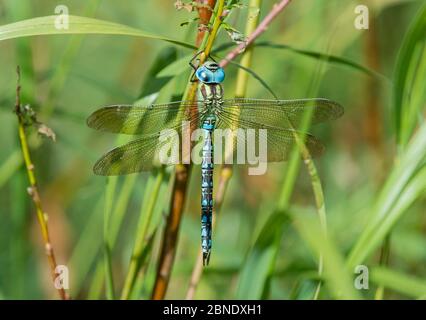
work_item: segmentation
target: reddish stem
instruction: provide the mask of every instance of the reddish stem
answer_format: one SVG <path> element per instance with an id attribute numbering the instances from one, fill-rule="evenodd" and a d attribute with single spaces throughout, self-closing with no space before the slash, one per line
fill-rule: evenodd
<path id="1" fill-rule="evenodd" d="M 247 42 L 241 44 L 228 53 L 226 57 L 220 62 L 220 67 L 224 67 L 237 56 L 243 52 L 247 46 L 251 45 L 257 37 L 258 38 L 267 29 L 270 24 L 285 7 L 289 4 L 291 0 L 282 0 L 274 5 L 272 9 L 264 19 L 258 26 L 254 32 L 248 37 Z"/>

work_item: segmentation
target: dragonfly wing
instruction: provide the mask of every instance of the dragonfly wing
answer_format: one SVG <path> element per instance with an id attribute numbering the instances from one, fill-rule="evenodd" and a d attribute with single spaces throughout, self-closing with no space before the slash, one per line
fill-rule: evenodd
<path id="1" fill-rule="evenodd" d="M 221 114 L 218 128 L 226 130 L 233 131 L 234 135 L 232 147 L 233 163 L 251 163 L 253 158 L 258 158 L 262 162 L 280 162 L 288 160 L 293 147 L 299 142 L 303 141 L 311 156 L 316 157 L 322 155 L 324 148 L 323 144 L 314 136 L 294 130 L 268 126 L 264 126 L 245 120 L 240 120 L 237 131 L 233 124 L 233 120 L 225 117 Z M 226 159 L 226 148 L 223 148 L 224 152 L 223 158 Z"/>
<path id="2" fill-rule="evenodd" d="M 140 138 L 123 145 L 115 148 L 103 155 L 95 164 L 93 170 L 95 174 L 104 176 L 121 175 L 145 171 L 149 171 L 156 167 L 163 165 L 171 165 L 180 163 L 181 159 L 188 159 L 191 151 L 190 145 L 184 146 L 183 132 L 188 132 L 199 120 L 199 114 L 183 125 L 179 123 L 173 128 L 164 129 L 160 132 L 148 135 L 144 135 Z"/>
<path id="3" fill-rule="evenodd" d="M 108 152 L 99 159 L 94 166 L 93 170 L 95 174 L 107 176 L 129 174 L 144 171 L 149 171 L 156 167 L 163 165 L 171 165 L 180 163 L 180 154 L 183 153 L 180 147 L 180 136 L 178 131 L 174 130 L 148 136 L 144 136 L 121 146 L 115 148 Z"/>
<path id="4" fill-rule="evenodd" d="M 299 126 L 305 111 L 311 110 L 312 114 L 312 124 L 314 124 L 336 119 L 343 115 L 343 107 L 339 104 L 333 101 L 319 98 L 315 99 L 281 100 L 247 99 L 229 99 L 224 101 L 223 112 L 227 113 L 231 113 L 239 119 L 241 119 L 257 123 L 261 123 L 269 126 L 285 128 L 296 128 Z"/>
<path id="5" fill-rule="evenodd" d="M 199 106 L 197 101 L 179 101 L 165 104 L 159 104 L 147 106 L 129 105 L 115 105 L 101 108 L 91 114 L 87 120 L 88 126 L 95 129 L 114 133 L 135 134 L 153 134 L 159 132 L 164 129 L 178 127 L 182 121 L 189 120 L 193 120 L 197 113 L 195 109 Z"/>

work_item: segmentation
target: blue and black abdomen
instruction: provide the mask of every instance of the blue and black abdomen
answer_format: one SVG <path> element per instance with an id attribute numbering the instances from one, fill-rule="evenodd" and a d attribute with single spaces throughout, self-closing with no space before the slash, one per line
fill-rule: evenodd
<path id="1" fill-rule="evenodd" d="M 203 121 L 202 126 L 204 138 L 204 143 L 202 151 L 202 157 L 201 172 L 202 176 L 201 187 L 201 240 L 203 256 L 203 265 L 208 265 L 209 261 L 212 244 L 212 228 L 213 194 L 213 152 L 214 154 L 212 139 L 212 135 L 214 128 L 214 118 L 209 117 Z"/>
<path id="2" fill-rule="evenodd" d="M 216 121 L 215 109 L 220 108 L 219 104 L 223 102 L 223 91 L 220 84 L 208 84 L 202 83 L 200 86 L 200 92 L 203 103 L 201 112 L 205 115 L 201 120 L 201 128 L 203 131 L 204 142 L 202 152 L 202 162 L 201 169 L 202 173 L 201 190 L 201 240 L 203 256 L 203 264 L 206 265 L 209 263 L 212 245 L 212 225 L 213 203 L 213 178 L 214 160 L 213 137 L 213 133 L 215 129 Z"/>

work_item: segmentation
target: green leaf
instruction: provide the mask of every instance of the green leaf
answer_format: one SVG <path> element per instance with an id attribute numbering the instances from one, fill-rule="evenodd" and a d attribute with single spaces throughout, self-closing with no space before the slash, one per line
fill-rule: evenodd
<path id="1" fill-rule="evenodd" d="M 189 65 L 189 61 L 192 59 L 193 55 L 191 54 L 192 55 L 187 55 L 183 57 L 172 62 L 164 67 L 157 75 L 157 77 L 161 78 L 168 77 L 173 77 L 181 74 L 187 70 L 188 70 Z"/>
<path id="2" fill-rule="evenodd" d="M 291 46 L 282 44 L 278 44 L 267 41 L 260 42 L 256 42 L 253 46 L 260 47 L 265 47 L 275 49 L 281 49 L 286 50 L 302 55 L 312 58 L 348 67 L 366 74 L 373 77 L 384 80 L 390 81 L 387 77 L 375 71 L 361 65 L 348 59 L 341 57 L 333 55 L 308 50 L 300 49 L 295 48 Z"/>
<path id="3" fill-rule="evenodd" d="M 243 70 L 249 74 L 263 86 L 275 99 L 278 99 L 277 95 L 273 92 L 272 88 L 267 84 L 265 80 L 264 80 L 255 72 L 250 68 L 247 68 L 238 63 L 234 62 L 235 61 L 230 61 L 230 64 L 234 65 L 239 68 Z"/>
<path id="4" fill-rule="evenodd" d="M 395 117 L 395 126 L 397 143 L 401 146 L 405 146 L 409 139 L 414 129 L 421 111 L 425 104 L 426 96 L 424 86 L 426 79 L 426 16 L 426 4 L 423 4 L 417 15 L 413 20 L 405 36 L 397 59 L 394 79 L 393 106 Z"/>
<path id="5" fill-rule="evenodd" d="M 8 158 L 4 160 L 0 166 L 0 188 L 12 177 L 21 166 L 23 162 L 22 154 L 20 150 L 18 149 L 12 152 L 11 152 Z"/>
<path id="6" fill-rule="evenodd" d="M 406 210 L 419 196 L 425 194 L 426 190 L 426 124 L 424 124 L 409 144 L 401 159 L 396 164 L 388 178 L 381 192 L 365 229 L 351 251 L 347 263 L 350 268 L 362 263 L 373 250 L 377 248 Z"/>
<path id="7" fill-rule="evenodd" d="M 426 296 L 426 281 L 422 279 L 415 278 L 411 276 L 407 275 L 386 268 L 379 267 L 371 269 L 370 275 L 371 281 L 379 285 L 395 291 L 413 298 L 420 298 Z"/>
<path id="8" fill-rule="evenodd" d="M 324 278 L 328 287 L 336 299 L 359 299 L 360 297 L 358 293 L 354 288 L 351 276 L 348 269 L 345 266 L 343 258 L 337 248 L 336 244 L 325 233 L 319 222 L 319 219 L 314 215 L 309 215 L 298 211 L 297 214 L 293 213 L 291 215 L 294 221 L 294 224 L 301 237 L 315 254 L 319 257 L 321 254 L 323 261 L 324 270 L 323 272 Z"/>
<path id="9" fill-rule="evenodd" d="M 281 236 L 285 228 L 288 224 L 289 220 L 287 216 L 281 212 L 278 212 L 271 215 L 260 232 L 259 236 L 249 254 L 245 262 L 242 270 L 240 276 L 236 295 L 236 299 L 261 299 L 264 293 L 265 288 L 272 273 L 275 262 L 275 258 L 278 253 L 280 246 L 280 242 Z"/>
<path id="10" fill-rule="evenodd" d="M 59 16 L 53 15 L 29 19 L 1 26 L 0 29 L 0 41 L 4 40 L 30 36 L 47 35 L 83 34 L 98 34 L 121 35 L 149 38 L 166 41 L 190 49 L 196 49 L 193 45 L 182 41 L 151 33 L 135 28 L 121 24 L 107 21 L 79 16 L 69 16 L 69 29 L 59 29 L 55 27 L 55 22 Z"/>
<path id="11" fill-rule="evenodd" d="M 159 74 L 162 70 L 177 60 L 177 50 L 173 47 L 168 47 L 160 51 L 151 67 L 150 68 L 144 80 L 139 98 L 150 96 L 154 95 L 157 96 L 162 88 L 172 79 L 173 75 L 161 76 Z"/>

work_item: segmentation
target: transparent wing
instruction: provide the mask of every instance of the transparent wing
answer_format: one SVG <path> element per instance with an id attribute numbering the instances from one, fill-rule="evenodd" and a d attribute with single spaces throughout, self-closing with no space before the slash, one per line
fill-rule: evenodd
<path id="1" fill-rule="evenodd" d="M 344 110 L 342 106 L 335 102 L 330 100 L 318 98 L 319 99 L 280 100 L 247 99 L 231 99 L 225 100 L 223 108 L 225 112 L 230 113 L 239 114 L 239 119 L 245 120 L 269 126 L 285 128 L 297 128 L 301 121 L 305 111 L 312 110 L 312 124 L 314 124 L 336 119 L 343 115 Z"/>
<path id="2" fill-rule="evenodd" d="M 151 170 L 155 167 L 162 165 L 172 165 L 180 163 L 184 159 L 189 156 L 190 149 L 183 147 L 181 143 L 182 131 L 186 129 L 179 123 L 172 128 L 168 128 L 160 133 L 144 135 L 140 138 L 123 145 L 115 148 L 108 152 L 99 159 L 94 166 L 93 170 L 95 174 L 107 176 L 128 174 Z M 199 121 L 199 116 L 194 116 L 188 124 L 191 126 Z"/>
<path id="3" fill-rule="evenodd" d="M 222 129 L 236 132 L 233 141 L 232 149 L 233 163 L 250 163 L 252 158 L 260 155 L 264 157 L 260 162 L 278 162 L 287 161 L 292 149 L 296 144 L 299 137 L 304 142 L 312 157 L 318 157 L 324 152 L 324 146 L 318 139 L 311 135 L 294 130 L 270 126 L 243 119 L 239 119 L 236 123 L 235 115 L 228 113 L 221 113 L 219 117 L 218 129 Z M 226 154 L 226 148 L 223 148 L 224 152 L 224 159 L 232 153 Z M 238 157 L 243 157 L 245 160 L 238 160 Z M 241 145 L 245 145 L 245 149 L 241 149 Z M 237 127 L 234 126 L 237 122 Z"/>
<path id="4" fill-rule="evenodd" d="M 195 112 L 198 105 L 198 101 L 178 101 L 165 104 L 156 104 L 148 106 L 128 105 L 115 105 L 101 108 L 90 115 L 87 120 L 88 126 L 95 129 L 115 133 L 132 134 L 153 134 L 159 132 L 164 129 L 175 127 L 185 120 L 191 120 Z"/>
<path id="5" fill-rule="evenodd" d="M 128 174 L 143 171 L 148 171 L 160 164 L 156 162 L 155 155 L 159 137 L 157 134 L 152 136 L 146 136 L 115 148 L 103 155 L 96 163 L 93 168 L 94 174 L 107 176 Z"/>

